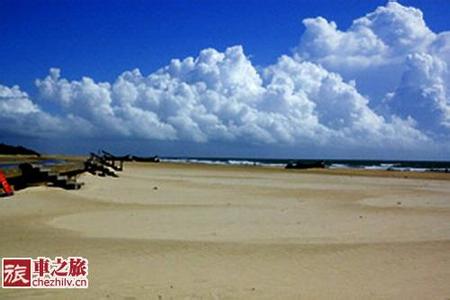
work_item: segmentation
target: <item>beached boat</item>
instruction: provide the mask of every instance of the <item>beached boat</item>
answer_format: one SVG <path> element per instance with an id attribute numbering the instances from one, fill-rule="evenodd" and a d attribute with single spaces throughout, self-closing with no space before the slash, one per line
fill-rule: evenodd
<path id="1" fill-rule="evenodd" d="M 325 168 L 325 162 L 323 161 L 294 161 L 288 163 L 285 168 L 288 169 L 300 169 L 319 168 Z"/>

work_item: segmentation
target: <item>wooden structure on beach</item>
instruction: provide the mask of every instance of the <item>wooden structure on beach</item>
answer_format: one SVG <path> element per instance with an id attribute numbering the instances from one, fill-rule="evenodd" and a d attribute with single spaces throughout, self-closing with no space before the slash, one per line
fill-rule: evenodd
<path id="1" fill-rule="evenodd" d="M 38 185 L 42 184 L 74 190 L 79 189 L 83 186 L 83 183 L 77 181 L 77 176 L 85 172 L 104 177 L 107 176 L 118 177 L 117 172 L 123 171 L 124 161 L 153 162 L 160 162 L 158 156 L 146 157 L 141 157 L 128 155 L 124 156 L 116 156 L 103 150 L 97 154 L 95 153 L 90 153 L 90 157 L 86 160 L 71 158 L 73 159 L 52 159 L 40 157 L 28 157 L 10 156 L 0 162 L 0 190 L 3 190 L 3 195 L 12 195 L 14 190 L 9 188 L 11 185 L 15 189 L 23 188 L 32 185 Z"/>
<path id="2" fill-rule="evenodd" d="M 125 161 L 145 162 L 149 162 L 156 163 L 160 162 L 160 158 L 157 156 L 147 156 L 149 157 L 142 156 L 130 155 L 120 156 L 116 156 L 106 151 L 102 150 L 101 152 L 103 153 L 103 158 L 109 161 L 114 165 L 115 161 L 122 163 Z"/>
<path id="3" fill-rule="evenodd" d="M 60 187 L 66 189 L 80 189 L 83 183 L 77 181 L 78 175 L 84 172 L 84 163 L 77 161 L 60 161 L 53 163 L 48 162 L 52 160 L 46 160 L 28 160 L 10 161 L 0 164 L 0 169 L 4 176 L 6 182 L 17 190 L 32 185 L 46 184 L 50 186 Z M 3 188 L 4 192 L 6 192 L 4 186 Z"/>
<path id="4" fill-rule="evenodd" d="M 85 170 L 93 175 L 106 176 L 119 177 L 114 171 L 123 171 L 123 160 L 112 159 L 108 157 L 95 154 L 96 153 L 91 153 L 91 156 L 85 162 Z"/>
<path id="5" fill-rule="evenodd" d="M 23 174 L 21 178 L 24 184 L 31 182 L 44 182 L 52 186 L 60 187 L 66 189 L 79 189 L 85 184 L 77 181 L 77 176 L 84 172 L 81 165 L 76 164 L 71 167 L 67 166 L 63 166 L 67 169 L 61 171 L 50 166 L 46 166 L 38 163 L 27 163 L 19 165 Z"/>
<path id="6" fill-rule="evenodd" d="M 44 184 L 52 186 L 75 190 L 80 188 L 85 184 L 77 181 L 78 176 L 84 172 L 88 172 L 94 175 L 118 177 L 116 171 L 122 171 L 124 160 L 120 157 L 116 157 L 108 153 L 101 155 L 91 153 L 90 157 L 86 160 L 78 159 L 68 159 L 60 160 L 40 158 L 23 158 L 11 156 L 0 162 L 0 171 L 1 177 L 0 194 L 5 196 L 13 194 L 9 187 L 16 189 L 21 189 L 31 185 L 39 185 Z"/>

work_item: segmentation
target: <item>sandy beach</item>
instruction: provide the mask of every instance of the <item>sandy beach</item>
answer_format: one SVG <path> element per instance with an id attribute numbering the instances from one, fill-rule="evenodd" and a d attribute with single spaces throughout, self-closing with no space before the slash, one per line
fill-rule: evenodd
<path id="1" fill-rule="evenodd" d="M 85 174 L 79 179 L 86 183 L 81 190 L 73 191 L 41 186 L 18 191 L 14 197 L 0 199 L 0 257 L 81 256 L 89 258 L 89 289 L 52 289 L 0 290 L 0 298 L 5 299 L 213 299 L 450 299 L 450 182 L 448 173 L 435 176 L 426 174 L 405 178 L 405 173 L 395 176 L 385 172 L 374 174 L 331 171 L 304 172 L 256 167 L 234 167 L 197 165 L 128 163 L 119 178 L 104 178 Z"/>

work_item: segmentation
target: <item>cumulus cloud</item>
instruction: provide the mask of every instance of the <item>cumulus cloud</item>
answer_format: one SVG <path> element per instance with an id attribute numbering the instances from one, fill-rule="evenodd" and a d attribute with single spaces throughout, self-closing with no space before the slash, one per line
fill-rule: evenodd
<path id="1" fill-rule="evenodd" d="M 408 56 L 405 63 L 407 68 L 402 77 L 401 82 L 394 93 L 387 95 L 387 102 L 391 109 L 398 115 L 402 117 L 412 116 L 419 124 L 422 129 L 426 130 L 439 132 L 440 126 L 450 130 L 450 103 L 448 99 L 448 75 L 447 66 L 445 62 L 439 58 L 425 53 L 416 53 Z"/>
<path id="2" fill-rule="evenodd" d="M 357 68 L 365 68 L 374 65 L 392 64 L 395 60 L 408 53 L 425 50 L 434 39 L 435 35 L 426 25 L 421 11 L 415 8 L 403 6 L 397 2 L 390 2 L 385 6 L 379 7 L 374 11 L 361 18 L 354 20 L 352 25 L 348 30 L 342 31 L 337 29 L 337 24 L 321 17 L 305 19 L 303 23 L 306 28 L 297 51 L 299 55 L 307 59 L 321 62 L 325 65 L 336 68 L 340 65 L 350 65 Z"/>
<path id="3" fill-rule="evenodd" d="M 21 136 L 50 136 L 61 133 L 68 129 L 68 124 L 57 117 L 51 115 L 43 111 L 29 98 L 28 94 L 20 90 L 19 86 L 14 86 L 11 88 L 1 85 L 0 86 L 0 122 L 2 130 L 0 134 L 2 136 L 10 134 Z M 72 118 L 68 117 L 68 122 L 70 122 Z"/>
<path id="4" fill-rule="evenodd" d="M 6 112 L 0 121 L 6 125 L 5 115 L 14 120 L 8 131 L 14 132 L 18 130 L 59 134 L 65 131 L 81 136 L 111 137 L 132 137 L 149 139 L 191 141 L 203 143 L 220 141 L 256 144 L 282 144 L 296 146 L 304 144 L 327 145 L 343 144 L 358 147 L 411 147 L 432 142 L 433 137 L 450 129 L 449 76 L 447 62 L 450 57 L 450 33 L 433 33 L 426 25 L 420 10 L 403 6 L 396 2 L 391 2 L 356 20 L 348 30 L 339 30 L 337 24 L 321 17 L 303 20 L 306 29 L 294 54 L 281 56 L 274 64 L 261 69 L 255 67 L 240 45 L 231 47 L 222 52 L 214 49 L 203 49 L 196 58 L 174 59 L 166 66 L 146 76 L 137 69 L 124 72 L 113 82 L 98 82 L 88 77 L 71 81 L 62 77 L 59 69 L 51 69 L 47 77 L 36 80 L 40 100 L 56 106 L 57 112 L 45 112 L 17 87 L 11 88 L 0 86 L 0 109 Z M 31 122 L 27 129 L 20 125 L 23 120 Z"/>
<path id="5" fill-rule="evenodd" d="M 450 36 L 448 32 L 436 34 L 427 27 L 421 11 L 416 8 L 403 6 L 397 2 L 390 2 L 385 6 L 379 7 L 374 11 L 361 18 L 355 20 L 348 30 L 343 31 L 338 29 L 336 24 L 320 17 L 303 21 L 306 29 L 295 52 L 298 59 L 312 61 L 340 74 L 347 80 L 354 80 L 360 92 L 368 97 L 376 110 L 387 103 L 391 112 L 400 117 L 414 119 L 420 128 L 439 130 L 439 126 L 448 128 L 449 114 L 448 85 L 449 74 L 446 62 L 450 57 Z"/>
<path id="6" fill-rule="evenodd" d="M 41 97 L 58 105 L 67 113 L 73 114 L 87 122 L 100 134 L 141 137 L 155 139 L 181 140 L 198 142 L 219 141 L 241 141 L 260 144 L 281 143 L 294 145 L 303 142 L 325 144 L 335 141 L 359 143 L 363 138 L 366 143 L 381 143 L 385 141 L 402 139 L 406 143 L 427 138 L 411 126 L 411 122 L 398 119 L 388 120 L 374 112 L 369 106 L 368 100 L 358 92 L 353 85 L 345 82 L 339 74 L 330 72 L 315 63 L 298 61 L 288 56 L 282 56 L 277 63 L 258 73 L 240 46 L 227 48 L 223 53 L 213 49 L 202 50 L 197 58 L 188 57 L 182 61 L 175 59 L 167 66 L 148 76 L 143 76 L 139 70 L 127 71 L 120 75 L 114 83 L 97 83 L 90 78 L 83 78 L 79 81 L 69 81 L 61 77 L 58 69 L 52 69 L 46 78 L 36 81 Z M 402 135 L 398 135 L 400 127 Z"/>

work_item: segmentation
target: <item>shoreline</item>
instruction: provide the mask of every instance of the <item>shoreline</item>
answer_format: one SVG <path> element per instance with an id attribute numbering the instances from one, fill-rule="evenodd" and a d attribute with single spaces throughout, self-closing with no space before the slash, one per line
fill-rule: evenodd
<path id="1" fill-rule="evenodd" d="M 282 167 L 263 166 L 237 165 L 208 164 L 200 163 L 187 163 L 183 162 L 179 163 L 171 162 L 160 162 L 154 165 L 161 165 L 170 168 L 176 168 L 179 166 L 183 167 L 202 168 L 208 168 L 227 171 L 226 170 L 232 171 L 235 170 L 250 170 L 279 173 L 289 173 L 330 175 L 339 176 L 352 176 L 375 177 L 404 178 L 402 179 L 420 179 L 443 180 L 447 181 L 450 180 L 450 173 L 432 172 L 397 171 L 383 170 L 372 170 L 352 168 L 324 168 L 296 169 L 286 169 Z M 133 164 L 136 166 L 152 166 L 154 163 L 125 162 L 125 166 L 128 164 Z"/>
<path id="2" fill-rule="evenodd" d="M 270 172 L 310 174 L 330 175 L 339 176 L 352 176 L 375 177 L 386 177 L 390 178 L 442 180 L 446 181 L 450 180 L 450 173 L 443 172 L 425 171 L 421 172 L 413 171 L 383 170 L 379 170 L 355 168 L 348 167 L 344 168 L 335 167 L 300 169 L 286 169 L 281 166 L 251 165 L 243 164 L 219 164 L 196 162 L 184 162 L 162 161 L 157 163 L 145 162 L 125 161 L 124 165 L 141 166 L 146 166 L 150 167 L 160 165 L 169 168 L 185 167 L 188 168 L 210 168 L 227 171 L 240 170 L 261 170 L 264 172 Z M 0 157 L 0 168 L 2 163 L 10 163 L 16 161 L 21 163 L 30 160 L 34 161 L 38 160 L 66 160 L 69 162 L 80 162 L 86 160 L 89 156 L 47 155 L 40 157 L 22 155 L 14 156 L 4 155 Z"/>

